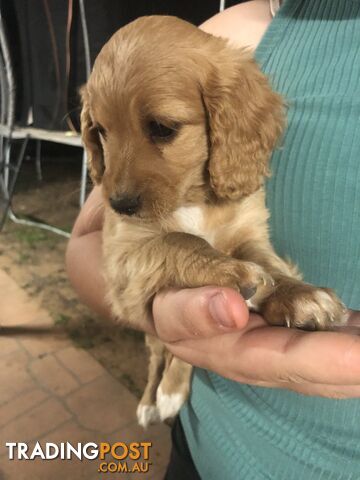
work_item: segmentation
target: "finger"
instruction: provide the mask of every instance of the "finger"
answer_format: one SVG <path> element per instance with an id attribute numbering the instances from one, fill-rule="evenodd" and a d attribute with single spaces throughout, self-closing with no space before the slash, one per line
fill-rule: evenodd
<path id="1" fill-rule="evenodd" d="M 156 332 L 160 339 L 167 342 L 174 342 L 185 339 L 204 337 L 209 337 L 238 329 L 244 328 L 248 320 L 249 313 L 244 300 L 237 292 L 229 288 L 207 287 L 202 288 L 175 290 L 166 290 L 156 294 L 153 304 L 153 313 Z"/>
<path id="2" fill-rule="evenodd" d="M 331 332 L 306 332 L 300 330 L 266 326 L 260 316 L 252 315 L 248 325 L 240 332 L 234 332 L 207 339 L 191 339 L 168 346 L 172 353 L 193 364 L 201 367 L 208 368 L 220 374 L 226 373 L 227 377 L 237 381 L 266 382 L 273 384 L 285 383 L 296 384 L 308 383 L 334 385 L 360 385 L 360 338 L 356 336 Z"/>
<path id="3" fill-rule="evenodd" d="M 305 396 L 316 396 L 325 398 L 340 399 L 360 398 L 360 385 L 330 385 L 324 384 L 283 382 L 279 383 L 260 381 L 255 382 L 245 378 L 240 383 L 261 387 L 269 388 L 286 389 Z"/>
<path id="4" fill-rule="evenodd" d="M 288 389 L 300 394 L 308 396 L 317 396 L 321 397 L 337 399 L 341 399 L 360 398 L 360 385 L 337 385 L 315 384 L 293 384 L 282 384 L 281 387 L 282 388 Z"/>

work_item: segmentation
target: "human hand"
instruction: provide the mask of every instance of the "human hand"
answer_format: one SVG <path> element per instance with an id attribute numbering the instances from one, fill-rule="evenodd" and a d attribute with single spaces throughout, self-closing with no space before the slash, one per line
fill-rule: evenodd
<path id="1" fill-rule="evenodd" d="M 159 337 L 173 354 L 190 364 L 211 370 L 227 378 L 243 383 L 265 387 L 282 388 L 308 395 L 336 398 L 347 398 L 360 397 L 360 337 L 342 332 L 311 332 L 280 327 L 269 327 L 258 314 L 249 314 L 245 302 L 237 292 L 228 288 L 205 287 L 196 289 L 168 290 L 158 293 L 154 300 L 153 309 L 155 328 Z M 351 320 L 360 324 L 360 312 L 352 312 Z M 212 303 L 218 300 L 217 309 Z"/>

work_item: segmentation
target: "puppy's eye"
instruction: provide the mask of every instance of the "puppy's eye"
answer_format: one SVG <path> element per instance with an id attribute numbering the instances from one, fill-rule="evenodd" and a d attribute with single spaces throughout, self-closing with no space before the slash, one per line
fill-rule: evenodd
<path id="1" fill-rule="evenodd" d="M 150 121 L 148 124 L 148 128 L 149 134 L 152 140 L 157 141 L 166 141 L 170 140 L 176 135 L 177 131 L 178 130 L 174 127 L 169 127 L 163 124 L 156 121 Z"/>
<path id="2" fill-rule="evenodd" d="M 95 128 L 99 135 L 103 137 L 103 139 L 106 139 L 106 131 L 104 127 L 99 124 L 95 124 Z"/>

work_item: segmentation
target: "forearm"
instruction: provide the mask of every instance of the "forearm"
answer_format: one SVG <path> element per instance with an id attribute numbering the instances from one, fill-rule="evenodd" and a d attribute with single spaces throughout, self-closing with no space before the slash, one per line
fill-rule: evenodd
<path id="1" fill-rule="evenodd" d="M 92 310 L 104 318 L 115 319 L 115 315 L 113 315 L 109 303 L 106 299 L 107 290 L 104 278 L 102 273 L 103 269 L 102 246 L 102 230 L 96 230 L 80 235 L 74 233 L 69 242 L 66 254 L 66 265 L 68 276 L 81 301 L 85 304 Z M 143 326 L 142 330 L 148 333 L 154 334 L 153 323 Z M 126 319 L 119 318 L 118 321 L 126 321 Z"/>
<path id="2" fill-rule="evenodd" d="M 105 299 L 106 291 L 105 283 L 102 274 L 102 246 L 101 231 L 97 230 L 81 236 L 73 236 L 69 242 L 66 254 L 66 266 L 68 275 L 71 282 L 81 301 L 101 316 L 111 318 L 110 308 Z"/>

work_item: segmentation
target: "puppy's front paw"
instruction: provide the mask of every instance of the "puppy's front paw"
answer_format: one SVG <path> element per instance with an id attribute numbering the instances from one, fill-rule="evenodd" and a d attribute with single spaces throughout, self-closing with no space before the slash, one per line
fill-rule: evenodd
<path id="1" fill-rule="evenodd" d="M 346 313 L 346 309 L 342 303 L 331 289 L 323 288 L 319 288 L 299 282 L 293 284 L 291 283 L 279 285 L 271 296 L 262 305 L 261 312 L 267 322 L 273 325 L 281 325 L 308 330 L 330 330 L 334 324 L 345 323 L 347 319 Z"/>
<path id="2" fill-rule="evenodd" d="M 211 283 L 222 286 L 228 286 L 239 291 L 245 299 L 254 298 L 264 298 L 270 294 L 273 289 L 274 282 L 271 276 L 260 266 L 255 263 L 243 261 L 231 258 L 227 258 L 218 263 L 212 272 L 214 279 Z"/>

